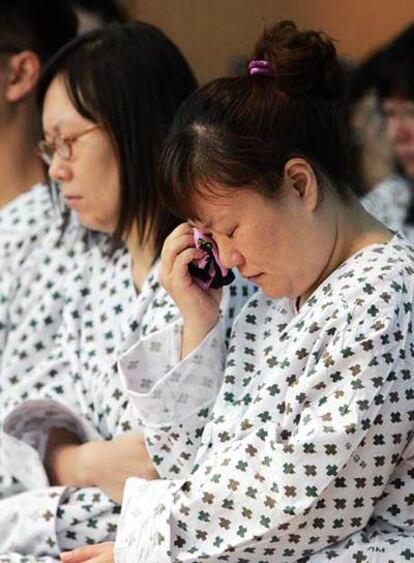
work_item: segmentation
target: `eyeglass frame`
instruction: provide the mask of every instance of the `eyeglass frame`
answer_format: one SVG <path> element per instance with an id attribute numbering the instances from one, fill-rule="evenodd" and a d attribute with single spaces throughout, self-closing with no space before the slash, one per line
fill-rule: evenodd
<path id="1" fill-rule="evenodd" d="M 73 145 L 78 139 L 102 126 L 99 124 L 94 124 L 89 126 L 84 130 L 79 133 L 66 136 L 61 136 L 60 134 L 56 134 L 53 141 L 49 142 L 43 139 L 38 143 L 36 152 L 46 165 L 50 166 L 56 153 L 63 160 L 70 161 L 73 155 Z M 67 152 L 59 152 L 59 150 L 63 150 L 67 146 Z M 55 141 L 58 140 L 58 143 Z M 47 154 L 50 153 L 50 156 Z"/>

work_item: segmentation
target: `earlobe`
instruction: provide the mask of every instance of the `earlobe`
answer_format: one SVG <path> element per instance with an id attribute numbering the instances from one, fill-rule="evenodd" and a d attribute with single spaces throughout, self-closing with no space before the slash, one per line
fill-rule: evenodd
<path id="1" fill-rule="evenodd" d="M 40 61 L 37 55 L 30 51 L 24 51 L 11 57 L 8 62 L 8 77 L 5 94 L 5 97 L 8 102 L 17 102 L 34 92 L 40 72 Z"/>

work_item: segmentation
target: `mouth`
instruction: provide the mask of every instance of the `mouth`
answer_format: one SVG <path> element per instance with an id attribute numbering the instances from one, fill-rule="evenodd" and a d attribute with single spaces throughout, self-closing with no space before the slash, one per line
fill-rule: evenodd
<path id="1" fill-rule="evenodd" d="M 67 195 L 63 194 L 65 195 L 63 196 L 66 202 L 69 207 L 76 207 L 76 205 L 84 198 L 81 196 L 71 195 Z"/>

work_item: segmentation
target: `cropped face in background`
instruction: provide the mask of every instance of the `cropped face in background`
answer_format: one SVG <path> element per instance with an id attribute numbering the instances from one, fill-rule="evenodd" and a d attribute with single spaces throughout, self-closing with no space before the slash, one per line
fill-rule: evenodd
<path id="1" fill-rule="evenodd" d="M 215 240 L 219 249 L 220 259 L 224 266 L 230 268 L 237 267 L 241 275 L 259 287 L 268 296 L 274 298 L 287 297 L 294 298 L 304 294 L 317 280 L 329 260 L 336 230 L 322 220 L 317 206 L 311 202 L 312 194 L 303 197 L 291 184 L 281 188 L 281 197 L 273 200 L 249 189 L 233 189 L 213 188 L 216 195 L 208 194 L 204 197 L 198 194 L 193 197 L 197 218 L 189 221 L 192 226 L 196 226 Z"/>
<path id="2" fill-rule="evenodd" d="M 385 116 L 387 131 L 396 160 L 401 166 L 407 176 L 414 179 L 414 101 L 397 97 L 384 100 L 383 105 L 383 111 Z"/>
<path id="3" fill-rule="evenodd" d="M 58 182 L 65 202 L 77 214 L 81 224 L 90 229 L 110 233 L 114 232 L 118 220 L 120 204 L 120 191 L 119 168 L 114 149 L 106 132 L 103 127 L 84 118 L 76 110 L 70 100 L 62 78 L 58 76 L 52 82 L 46 94 L 43 109 L 43 121 L 44 139 L 51 149 L 49 172 L 51 179 Z"/>

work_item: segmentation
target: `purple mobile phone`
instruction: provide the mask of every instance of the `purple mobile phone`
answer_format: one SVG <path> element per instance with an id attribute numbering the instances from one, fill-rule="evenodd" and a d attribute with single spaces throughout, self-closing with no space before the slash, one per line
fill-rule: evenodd
<path id="1" fill-rule="evenodd" d="M 196 260 L 189 264 L 190 275 L 194 281 L 201 289 L 206 290 L 210 288 L 218 288 L 230 284 L 235 278 L 234 273 L 222 265 L 219 258 L 219 254 L 217 246 L 213 239 L 212 239 L 197 229 L 193 229 L 194 240 L 196 247 L 206 251 L 206 256 L 200 259 Z"/>

